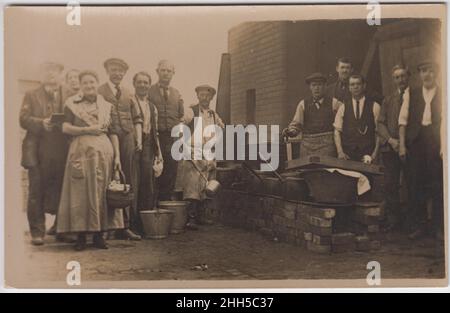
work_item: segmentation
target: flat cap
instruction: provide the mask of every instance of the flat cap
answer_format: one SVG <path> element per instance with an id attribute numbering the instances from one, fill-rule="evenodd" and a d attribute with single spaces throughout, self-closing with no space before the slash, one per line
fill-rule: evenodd
<path id="1" fill-rule="evenodd" d="M 104 66 L 106 70 L 109 65 L 116 64 L 121 66 L 126 70 L 128 70 L 129 66 L 128 65 L 124 60 L 117 58 L 109 58 L 104 62 Z"/>
<path id="2" fill-rule="evenodd" d="M 64 70 L 64 65 L 60 64 L 61 63 L 51 62 L 43 62 L 45 63 L 41 64 L 41 69 L 44 70 L 52 69 L 56 69 L 61 72 Z"/>
<path id="3" fill-rule="evenodd" d="M 206 84 L 198 86 L 195 89 L 196 93 L 198 93 L 198 92 L 203 90 L 204 91 L 208 91 L 213 97 L 216 93 L 216 92 L 215 88 L 212 87 Z"/>
<path id="4" fill-rule="evenodd" d="M 326 83 L 327 79 L 326 76 L 319 72 L 317 72 L 308 76 L 305 80 L 306 84 L 310 84 L 312 82 L 321 82 Z"/>
<path id="5" fill-rule="evenodd" d="M 434 61 L 430 59 L 426 59 L 422 61 L 417 65 L 417 70 L 419 70 L 420 72 L 421 69 L 431 67 L 436 69 L 437 67 L 437 63 Z"/>

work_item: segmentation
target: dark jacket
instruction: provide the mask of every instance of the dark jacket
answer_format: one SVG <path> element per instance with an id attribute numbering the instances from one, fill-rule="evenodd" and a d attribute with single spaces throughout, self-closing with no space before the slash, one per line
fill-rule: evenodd
<path id="1" fill-rule="evenodd" d="M 67 138 L 62 134 L 61 127 L 56 127 L 53 131 L 49 132 L 45 131 L 43 124 L 43 120 L 50 117 L 54 113 L 63 113 L 63 106 L 61 92 L 60 88 L 56 98 L 54 100 L 46 91 L 42 84 L 40 87 L 25 94 L 20 112 L 19 121 L 22 128 L 27 131 L 22 144 L 22 154 L 21 165 L 27 169 L 38 165 L 42 163 L 44 158 L 50 158 L 57 159 L 65 157 L 67 150 Z M 57 112 L 54 111 L 57 106 Z"/>

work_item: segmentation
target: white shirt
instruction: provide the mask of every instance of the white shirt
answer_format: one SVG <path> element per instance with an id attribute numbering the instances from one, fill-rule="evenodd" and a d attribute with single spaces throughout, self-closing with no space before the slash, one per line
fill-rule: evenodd
<path id="1" fill-rule="evenodd" d="M 115 97 L 117 96 L 117 95 L 118 89 L 117 91 L 116 85 L 115 85 L 109 80 L 108 79 L 108 84 L 111 90 Z M 120 89 L 120 84 L 119 87 Z"/>
<path id="2" fill-rule="evenodd" d="M 143 119 L 143 124 L 142 129 L 143 133 L 148 134 L 150 134 L 151 130 L 151 112 L 148 103 L 148 99 L 146 96 L 143 101 L 138 97 L 136 96 L 138 103 L 142 111 Z"/>
<path id="3" fill-rule="evenodd" d="M 422 88 L 423 97 L 425 102 L 425 106 L 422 118 L 422 126 L 428 126 L 432 124 L 431 113 L 431 103 L 436 93 L 436 87 L 430 89 Z M 408 92 L 404 94 L 403 101 L 400 112 L 399 117 L 399 126 L 405 126 L 408 124 L 409 112 L 410 99 L 409 88 L 407 90 Z"/>
<path id="4" fill-rule="evenodd" d="M 345 105 L 341 105 L 338 109 L 337 114 L 336 112 L 335 120 L 333 125 L 336 130 L 341 131 L 342 131 L 343 127 L 343 123 L 345 111 Z M 372 108 L 374 119 L 375 125 L 377 125 L 377 121 L 380 113 L 381 107 L 377 102 L 374 102 L 373 105 L 373 110 Z M 365 96 L 358 100 L 360 101 L 359 102 L 360 116 L 362 115 L 364 107 L 365 97 Z M 353 112 L 356 118 L 358 118 L 356 115 L 356 107 L 357 101 L 353 98 L 352 97 L 353 111 Z"/>
<path id="5" fill-rule="evenodd" d="M 304 123 L 305 102 L 306 101 L 302 100 L 298 103 L 295 114 L 289 126 L 290 127 L 296 128 L 300 128 Z M 332 100 L 332 108 L 334 112 L 336 112 L 340 106 L 344 105 L 334 97 Z M 318 102 L 322 104 L 324 100 L 323 96 Z"/>

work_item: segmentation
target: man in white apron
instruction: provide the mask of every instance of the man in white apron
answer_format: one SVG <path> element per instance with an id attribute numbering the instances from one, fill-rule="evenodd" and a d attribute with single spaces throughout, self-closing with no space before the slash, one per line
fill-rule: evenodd
<path id="1" fill-rule="evenodd" d="M 182 180 L 183 192 L 183 199 L 190 202 L 188 210 L 188 222 L 186 226 L 190 229 L 196 230 L 200 210 L 202 209 L 206 196 L 205 191 L 207 180 L 214 179 L 216 172 L 216 160 L 207 160 L 204 155 L 201 160 L 194 160 L 195 147 L 193 138 L 191 137 L 192 149 L 192 160 L 183 160 L 183 176 Z M 224 129 L 224 124 L 216 112 L 208 106 L 216 93 L 215 89 L 208 85 L 201 85 L 195 89 L 199 102 L 191 107 L 185 112 L 184 120 L 191 130 L 191 135 L 194 136 L 195 127 L 199 127 L 200 123 L 194 124 L 194 117 L 201 118 L 202 126 L 201 132 L 202 134 L 202 144 L 204 145 L 216 135 L 214 134 L 205 138 L 202 131 L 209 125 L 216 125 Z"/>

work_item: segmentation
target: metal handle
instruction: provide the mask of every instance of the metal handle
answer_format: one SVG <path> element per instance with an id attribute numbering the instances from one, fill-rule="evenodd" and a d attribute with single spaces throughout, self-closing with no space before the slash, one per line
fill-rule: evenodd
<path id="1" fill-rule="evenodd" d="M 262 154 L 259 151 L 259 155 L 260 159 L 264 161 L 271 169 L 280 181 L 283 182 L 284 180 L 284 179 L 272 166 L 267 160 L 263 158 Z"/>

